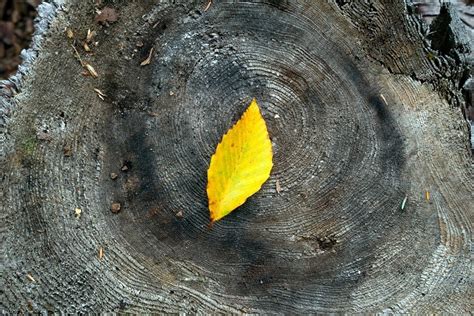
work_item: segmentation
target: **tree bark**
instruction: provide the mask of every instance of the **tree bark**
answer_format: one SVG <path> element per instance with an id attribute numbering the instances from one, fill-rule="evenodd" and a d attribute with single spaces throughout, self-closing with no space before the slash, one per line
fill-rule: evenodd
<path id="1" fill-rule="evenodd" d="M 459 108 L 468 109 L 462 86 L 469 75 L 467 60 L 471 45 L 457 28 L 456 16 L 446 7 L 450 22 L 434 24 L 431 30 L 448 34 L 427 38 L 428 31 L 412 8 L 399 1 L 350 2 L 340 1 L 218 1 L 181 4 L 110 0 L 97 9 L 90 1 L 70 1 L 61 6 L 37 47 L 38 53 L 28 72 L 17 82 L 4 83 L 2 95 L 1 193 L 3 278 L 1 308 L 5 311 L 52 311 L 75 312 L 110 311 L 148 312 L 297 313 L 361 312 L 418 313 L 445 312 L 457 314 L 472 311 L 471 262 L 474 172 L 470 150 L 468 125 Z M 269 181 L 242 206 L 209 229 L 205 174 L 212 154 L 222 135 L 236 122 L 252 98 L 258 98 L 274 147 L 274 167 Z M 94 20 L 97 10 L 105 5 L 118 11 L 118 21 L 100 27 Z M 97 32 L 88 54 L 83 47 L 88 28 Z M 92 65 L 99 77 L 93 78 L 84 65 Z M 140 66 L 153 48 L 149 65 Z M 64 29 L 72 29 L 74 37 L 70 39 Z"/>

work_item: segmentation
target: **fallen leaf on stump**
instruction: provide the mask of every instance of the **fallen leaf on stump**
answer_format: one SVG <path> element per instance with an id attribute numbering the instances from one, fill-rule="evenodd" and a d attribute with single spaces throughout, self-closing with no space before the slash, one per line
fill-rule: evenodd
<path id="1" fill-rule="evenodd" d="M 208 174 L 207 192 L 209 201 L 210 217 L 212 223 L 222 218 L 244 203 L 250 196 L 259 191 L 264 182 L 268 179 L 273 165 L 272 160 L 272 146 L 265 122 L 260 112 L 257 102 L 254 98 L 248 108 L 236 124 L 223 136 L 222 140 L 218 145 L 215 153 L 211 158 Z"/>

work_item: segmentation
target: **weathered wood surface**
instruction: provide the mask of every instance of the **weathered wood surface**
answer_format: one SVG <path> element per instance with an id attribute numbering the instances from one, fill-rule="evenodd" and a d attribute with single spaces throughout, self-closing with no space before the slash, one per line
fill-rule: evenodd
<path id="1" fill-rule="evenodd" d="M 214 1 L 205 13 L 205 2 L 179 5 L 124 1 L 105 1 L 120 12 L 119 21 L 104 29 L 94 24 L 95 8 L 87 1 L 68 1 L 53 21 L 41 45 L 41 51 L 17 95 L 9 97 L 4 87 L 2 126 L 1 196 L 3 276 L 1 308 L 6 311 L 42 311 L 89 312 L 93 311 L 170 312 L 182 311 L 251 313 L 358 312 L 450 312 L 455 314 L 472 311 L 471 262 L 474 175 L 466 121 L 458 107 L 466 107 L 460 87 L 465 73 L 466 42 L 442 52 L 431 48 L 421 21 L 400 1 L 375 1 L 367 8 L 363 3 L 274 1 L 238 2 Z M 245 205 L 209 229 L 206 190 L 206 171 L 211 155 L 222 134 L 238 119 L 251 97 L 258 98 L 274 145 L 274 168 L 270 180 Z M 97 79 L 84 76 L 63 28 L 70 27 L 83 39 L 88 28 L 97 29 L 99 44 L 92 55 L 79 54 L 100 73 Z M 156 52 L 149 66 L 139 67 L 152 46 Z M 115 215 L 109 210 L 113 202 L 121 203 L 121 211 Z M 94 87 L 106 93 L 105 102 L 97 98 Z M 406 196 L 408 201 L 402 211 L 400 205 Z M 75 216 L 75 208 L 83 210 L 80 217 Z M 283 191 L 275 192 L 277 180 Z"/>

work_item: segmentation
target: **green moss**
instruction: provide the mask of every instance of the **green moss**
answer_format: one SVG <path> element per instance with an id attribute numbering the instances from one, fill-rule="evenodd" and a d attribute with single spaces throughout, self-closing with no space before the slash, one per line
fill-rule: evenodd
<path id="1" fill-rule="evenodd" d="M 21 143 L 21 150 L 24 156 L 29 157 L 33 156 L 38 146 L 38 144 L 37 140 L 35 136 L 27 136 Z"/>

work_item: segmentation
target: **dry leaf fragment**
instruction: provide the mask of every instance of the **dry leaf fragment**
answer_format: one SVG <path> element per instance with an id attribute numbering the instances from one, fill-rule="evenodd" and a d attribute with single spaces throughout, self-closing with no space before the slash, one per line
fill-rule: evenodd
<path id="1" fill-rule="evenodd" d="M 282 190 L 280 183 L 279 179 L 278 181 L 277 179 L 275 184 L 277 193 L 280 194 Z"/>
<path id="2" fill-rule="evenodd" d="M 154 48 L 152 47 L 149 52 L 148 57 L 140 63 L 140 66 L 144 66 L 150 64 L 151 62 L 152 55 L 154 50 Z"/>
<path id="3" fill-rule="evenodd" d="M 268 178 L 273 165 L 272 160 L 272 147 L 265 122 L 260 112 L 257 102 L 254 98 L 248 108 L 239 120 L 223 137 L 211 159 L 208 174 L 207 194 L 208 194 L 211 223 L 220 219 L 242 204 L 252 195 L 257 192 Z"/>
<path id="4" fill-rule="evenodd" d="M 113 8 L 108 7 L 104 7 L 103 9 L 99 11 L 97 16 L 95 17 L 95 21 L 98 23 L 103 24 L 116 22 L 118 19 L 118 15 L 115 9 Z"/>
<path id="5" fill-rule="evenodd" d="M 72 39 L 74 36 L 74 31 L 73 33 L 72 29 L 68 28 L 66 30 L 66 34 L 69 39 Z"/>
<path id="6" fill-rule="evenodd" d="M 86 63 L 84 65 L 86 69 L 92 77 L 97 78 L 98 76 L 98 74 L 94 68 L 90 64 Z"/>
<path id="7" fill-rule="evenodd" d="M 88 44 L 86 43 L 88 42 L 84 42 L 83 47 L 86 52 L 90 52 L 91 50 Z"/>
<path id="8" fill-rule="evenodd" d="M 100 247 L 99 249 L 98 256 L 101 261 L 102 257 L 103 259 L 104 253 L 103 247 Z"/>
<path id="9" fill-rule="evenodd" d="M 184 211 L 179 211 L 176 213 L 176 217 L 179 219 L 182 219 L 184 217 L 183 212 Z"/>

